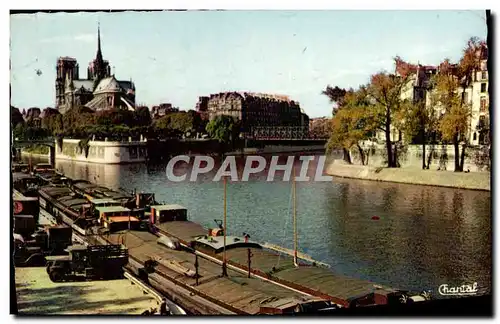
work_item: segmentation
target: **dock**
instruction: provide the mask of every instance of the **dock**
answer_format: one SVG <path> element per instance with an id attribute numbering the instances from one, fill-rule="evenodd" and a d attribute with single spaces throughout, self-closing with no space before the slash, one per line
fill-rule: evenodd
<path id="1" fill-rule="evenodd" d="M 129 279 L 98 281 L 67 282 L 55 283 L 50 280 L 44 267 L 34 268 L 15 268 L 15 275 L 16 295 L 19 315 L 134 315 L 138 315 L 153 308 L 159 310 L 160 300 Z"/>

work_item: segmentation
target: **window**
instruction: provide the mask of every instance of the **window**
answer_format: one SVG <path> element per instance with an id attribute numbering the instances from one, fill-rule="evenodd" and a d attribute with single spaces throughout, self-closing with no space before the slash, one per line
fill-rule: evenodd
<path id="1" fill-rule="evenodd" d="M 473 135 L 473 139 L 475 142 L 477 138 L 477 134 L 475 131 Z"/>
<path id="2" fill-rule="evenodd" d="M 481 97 L 480 100 L 480 112 L 486 112 L 488 109 L 488 103 L 486 97 Z"/>
<path id="3" fill-rule="evenodd" d="M 487 72 L 486 71 L 482 71 L 481 74 L 481 78 L 482 80 L 486 80 L 487 78 Z"/>
<path id="4" fill-rule="evenodd" d="M 487 91 L 486 88 L 487 90 L 487 83 L 481 83 L 481 92 L 483 93 Z"/>
<path id="5" fill-rule="evenodd" d="M 481 129 L 485 128 L 486 124 L 486 120 L 485 116 L 480 116 L 479 121 L 479 128 Z"/>

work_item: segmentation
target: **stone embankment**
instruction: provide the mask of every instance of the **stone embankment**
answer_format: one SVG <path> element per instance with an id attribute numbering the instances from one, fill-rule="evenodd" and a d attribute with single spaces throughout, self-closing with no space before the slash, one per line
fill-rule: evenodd
<path id="1" fill-rule="evenodd" d="M 461 189 L 465 189 L 490 191 L 490 172 L 457 172 L 447 171 L 425 170 L 414 168 L 389 168 L 346 164 L 339 160 L 335 160 L 328 164 L 325 171 L 326 174 L 339 177 L 367 180 L 423 185 L 447 187 Z"/>

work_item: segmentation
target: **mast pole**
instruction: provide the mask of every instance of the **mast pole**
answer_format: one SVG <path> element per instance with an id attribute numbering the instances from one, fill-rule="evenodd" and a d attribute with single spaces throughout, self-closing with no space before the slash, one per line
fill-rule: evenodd
<path id="1" fill-rule="evenodd" d="M 296 193 L 295 172 L 295 167 L 293 167 L 292 172 L 292 177 L 293 197 L 293 218 L 294 238 L 294 266 L 298 268 L 297 255 L 298 244 L 297 229 L 296 208 Z"/>
<path id="2" fill-rule="evenodd" d="M 226 195 L 227 197 L 227 192 L 226 186 L 227 188 L 227 181 L 225 176 L 224 179 L 224 217 L 223 222 L 224 220 L 223 229 L 223 236 L 224 234 L 223 241 L 223 257 L 222 274 L 223 276 L 227 276 L 227 266 L 226 261 L 227 263 L 226 254 L 226 228 L 227 206 L 226 199 L 227 201 Z"/>

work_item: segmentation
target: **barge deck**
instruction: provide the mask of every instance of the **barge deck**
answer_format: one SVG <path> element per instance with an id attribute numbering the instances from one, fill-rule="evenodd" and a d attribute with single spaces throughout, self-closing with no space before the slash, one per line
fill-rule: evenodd
<path id="1" fill-rule="evenodd" d="M 298 267 L 294 266 L 293 258 L 286 254 L 281 254 L 272 250 L 263 248 L 245 248 L 236 247 L 226 249 L 227 263 L 247 272 L 248 250 L 250 249 L 252 255 L 251 260 L 251 273 L 310 295 L 327 299 L 348 308 L 355 297 L 376 293 L 387 298 L 399 291 L 389 287 L 376 284 L 372 282 L 343 276 L 336 274 L 329 269 L 308 264 L 302 264 Z M 174 237 L 187 246 L 197 237 L 207 235 L 208 231 L 198 224 L 188 221 L 172 221 L 155 225 L 161 234 Z M 208 254 L 221 261 L 223 260 L 223 252 Z"/>
<path id="2" fill-rule="evenodd" d="M 135 266 L 138 273 L 146 274 L 146 278 L 155 278 L 168 281 L 193 296 L 200 297 L 218 307 L 212 307 L 206 314 L 213 314 L 214 308 L 221 307 L 230 312 L 238 314 L 258 314 L 262 303 L 291 297 L 296 299 L 312 297 L 326 299 L 344 307 L 352 307 L 392 303 L 400 297 L 404 292 L 370 282 L 338 275 L 329 269 L 312 264 L 309 259 L 296 268 L 293 258 L 288 255 L 260 246 L 249 246 L 239 247 L 235 245 L 226 249 L 228 264 L 228 277 L 222 276 L 222 266 L 223 254 L 220 248 L 205 251 L 204 248 L 188 251 L 200 237 L 205 237 L 205 243 L 211 241 L 206 239 L 209 231 L 199 224 L 188 221 L 183 216 L 183 220 L 172 220 L 150 223 L 153 233 L 147 231 L 131 230 L 111 234 L 86 236 L 87 239 L 110 243 L 122 243 L 128 247 L 131 261 Z M 49 193 L 45 198 L 51 198 L 53 204 L 59 208 L 55 213 L 68 212 L 79 219 L 79 209 L 86 203 L 80 198 L 75 197 L 78 201 L 66 200 L 61 207 L 60 195 L 69 195 L 70 188 L 51 188 L 40 190 Z M 81 182 L 76 194 L 84 195 L 87 199 L 102 198 L 102 194 L 95 196 L 96 192 L 103 193 L 106 188 L 101 187 Z M 158 243 L 158 238 L 163 235 L 177 239 L 186 249 L 180 251 L 170 249 Z M 130 202 L 134 200 L 133 196 L 123 197 L 106 194 L 105 197 Z M 154 261 L 155 267 L 153 273 L 144 273 L 145 265 Z M 197 283 L 194 275 L 196 254 L 198 257 L 198 272 L 200 276 Z M 248 252 L 251 252 L 250 277 L 248 273 Z M 62 221 L 77 225 L 63 216 Z M 144 216 L 157 214 L 152 211 Z"/>
<path id="3" fill-rule="evenodd" d="M 158 237 L 148 232 L 134 231 L 106 235 L 105 239 L 112 244 L 123 243 L 128 247 L 130 257 L 143 265 L 151 259 L 159 262 L 154 271 L 160 273 L 164 276 L 175 280 L 177 284 L 188 287 L 196 294 L 225 307 L 236 314 L 258 314 L 262 302 L 290 297 L 307 297 L 305 295 L 254 277 L 250 278 L 244 273 L 228 269 L 228 276 L 223 278 L 221 266 L 203 258 L 198 258 L 198 284 L 195 276 L 187 275 L 195 273 L 195 255 L 189 252 L 169 249 L 157 243 Z"/>

